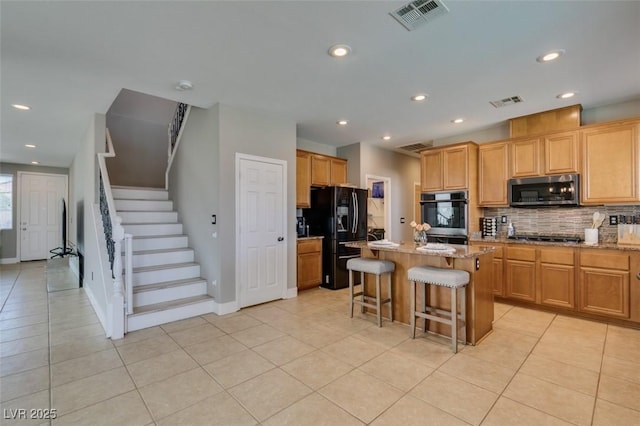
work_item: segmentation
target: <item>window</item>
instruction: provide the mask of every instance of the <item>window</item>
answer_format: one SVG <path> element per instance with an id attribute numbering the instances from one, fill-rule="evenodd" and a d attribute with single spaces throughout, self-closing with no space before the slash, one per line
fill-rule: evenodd
<path id="1" fill-rule="evenodd" d="M 13 203 L 12 199 L 13 187 L 13 175 L 4 174 L 0 174 L 0 229 L 13 229 L 12 213 L 13 213 L 12 207 Z"/>

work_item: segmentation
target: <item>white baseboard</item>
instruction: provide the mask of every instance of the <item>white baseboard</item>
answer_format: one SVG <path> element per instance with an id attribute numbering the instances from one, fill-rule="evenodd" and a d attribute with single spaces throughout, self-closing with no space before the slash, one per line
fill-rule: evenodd
<path id="1" fill-rule="evenodd" d="M 224 315 L 239 311 L 240 309 L 236 301 L 235 301 L 223 303 L 214 302 L 214 312 L 218 315 Z"/>
<path id="2" fill-rule="evenodd" d="M 298 293 L 298 291 L 297 287 L 292 287 L 294 288 L 287 288 L 286 292 L 285 293 L 285 299 L 288 299 L 297 297 Z"/>
<path id="3" fill-rule="evenodd" d="M 83 286 L 83 288 L 102 326 L 105 333 L 108 337 L 106 318 L 105 313 L 100 308 L 90 287 Z"/>
<path id="4" fill-rule="evenodd" d="M 0 260 L 0 264 L 12 264 L 19 263 L 19 259 L 17 258 L 1 258 Z"/>

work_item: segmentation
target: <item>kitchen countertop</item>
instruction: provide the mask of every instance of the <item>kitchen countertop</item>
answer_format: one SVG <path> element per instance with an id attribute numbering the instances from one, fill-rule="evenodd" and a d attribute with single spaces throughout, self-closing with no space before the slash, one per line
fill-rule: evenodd
<path id="1" fill-rule="evenodd" d="M 619 246 L 614 242 L 603 242 L 596 245 L 590 245 L 583 243 L 560 242 L 517 240 L 497 237 L 498 238 L 470 238 L 469 243 L 477 243 L 490 244 L 493 242 L 504 244 L 534 245 L 541 246 L 554 246 L 578 248 L 608 249 L 640 251 L 640 246 L 636 247 Z"/>
<path id="2" fill-rule="evenodd" d="M 310 236 L 306 237 L 298 237 L 297 240 L 300 241 L 305 240 L 322 239 L 325 237 L 323 236 Z"/>
<path id="3" fill-rule="evenodd" d="M 417 250 L 418 245 L 412 242 L 410 243 L 402 243 L 395 247 L 375 246 L 368 245 L 368 242 L 351 242 L 344 244 L 348 247 L 357 248 L 365 248 L 371 250 L 388 251 L 427 256 L 433 256 L 462 259 L 473 258 L 486 253 L 490 253 L 496 251 L 490 247 L 477 247 L 465 245 L 446 244 L 446 245 L 455 249 L 455 252 L 447 251 L 442 251 L 442 252 L 435 250 L 423 251 Z"/>

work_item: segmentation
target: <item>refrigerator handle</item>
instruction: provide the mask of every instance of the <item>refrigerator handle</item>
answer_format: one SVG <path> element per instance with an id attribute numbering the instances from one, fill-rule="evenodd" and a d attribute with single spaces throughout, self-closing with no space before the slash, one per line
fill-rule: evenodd
<path id="1" fill-rule="evenodd" d="M 354 192 L 352 192 L 352 196 L 353 208 L 354 213 L 353 217 L 352 230 L 351 232 L 354 234 L 356 233 L 358 220 L 358 206 L 357 195 L 354 190 Z"/>

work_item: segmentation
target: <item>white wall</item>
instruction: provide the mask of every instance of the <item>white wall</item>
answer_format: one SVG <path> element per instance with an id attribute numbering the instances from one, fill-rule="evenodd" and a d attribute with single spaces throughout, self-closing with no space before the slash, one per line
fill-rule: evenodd
<path id="1" fill-rule="evenodd" d="M 296 122 L 259 110 L 219 104 L 208 110 L 192 108 L 181 142 L 172 166 L 169 185 L 171 197 L 176 203 L 180 216 L 202 269 L 203 278 L 207 278 L 210 286 L 213 279 L 217 280 L 218 288 L 210 294 L 221 304 L 236 300 L 236 261 L 235 160 L 236 152 L 287 161 L 287 288 L 296 288 L 295 174 Z M 211 225 L 211 214 L 217 214 L 217 225 Z M 211 237 L 214 230 L 218 236 L 216 240 Z"/>
<path id="2" fill-rule="evenodd" d="M 301 138 L 297 138 L 297 148 L 303 150 L 325 155 L 333 156 L 337 156 L 337 147 L 320 143 Z"/>

